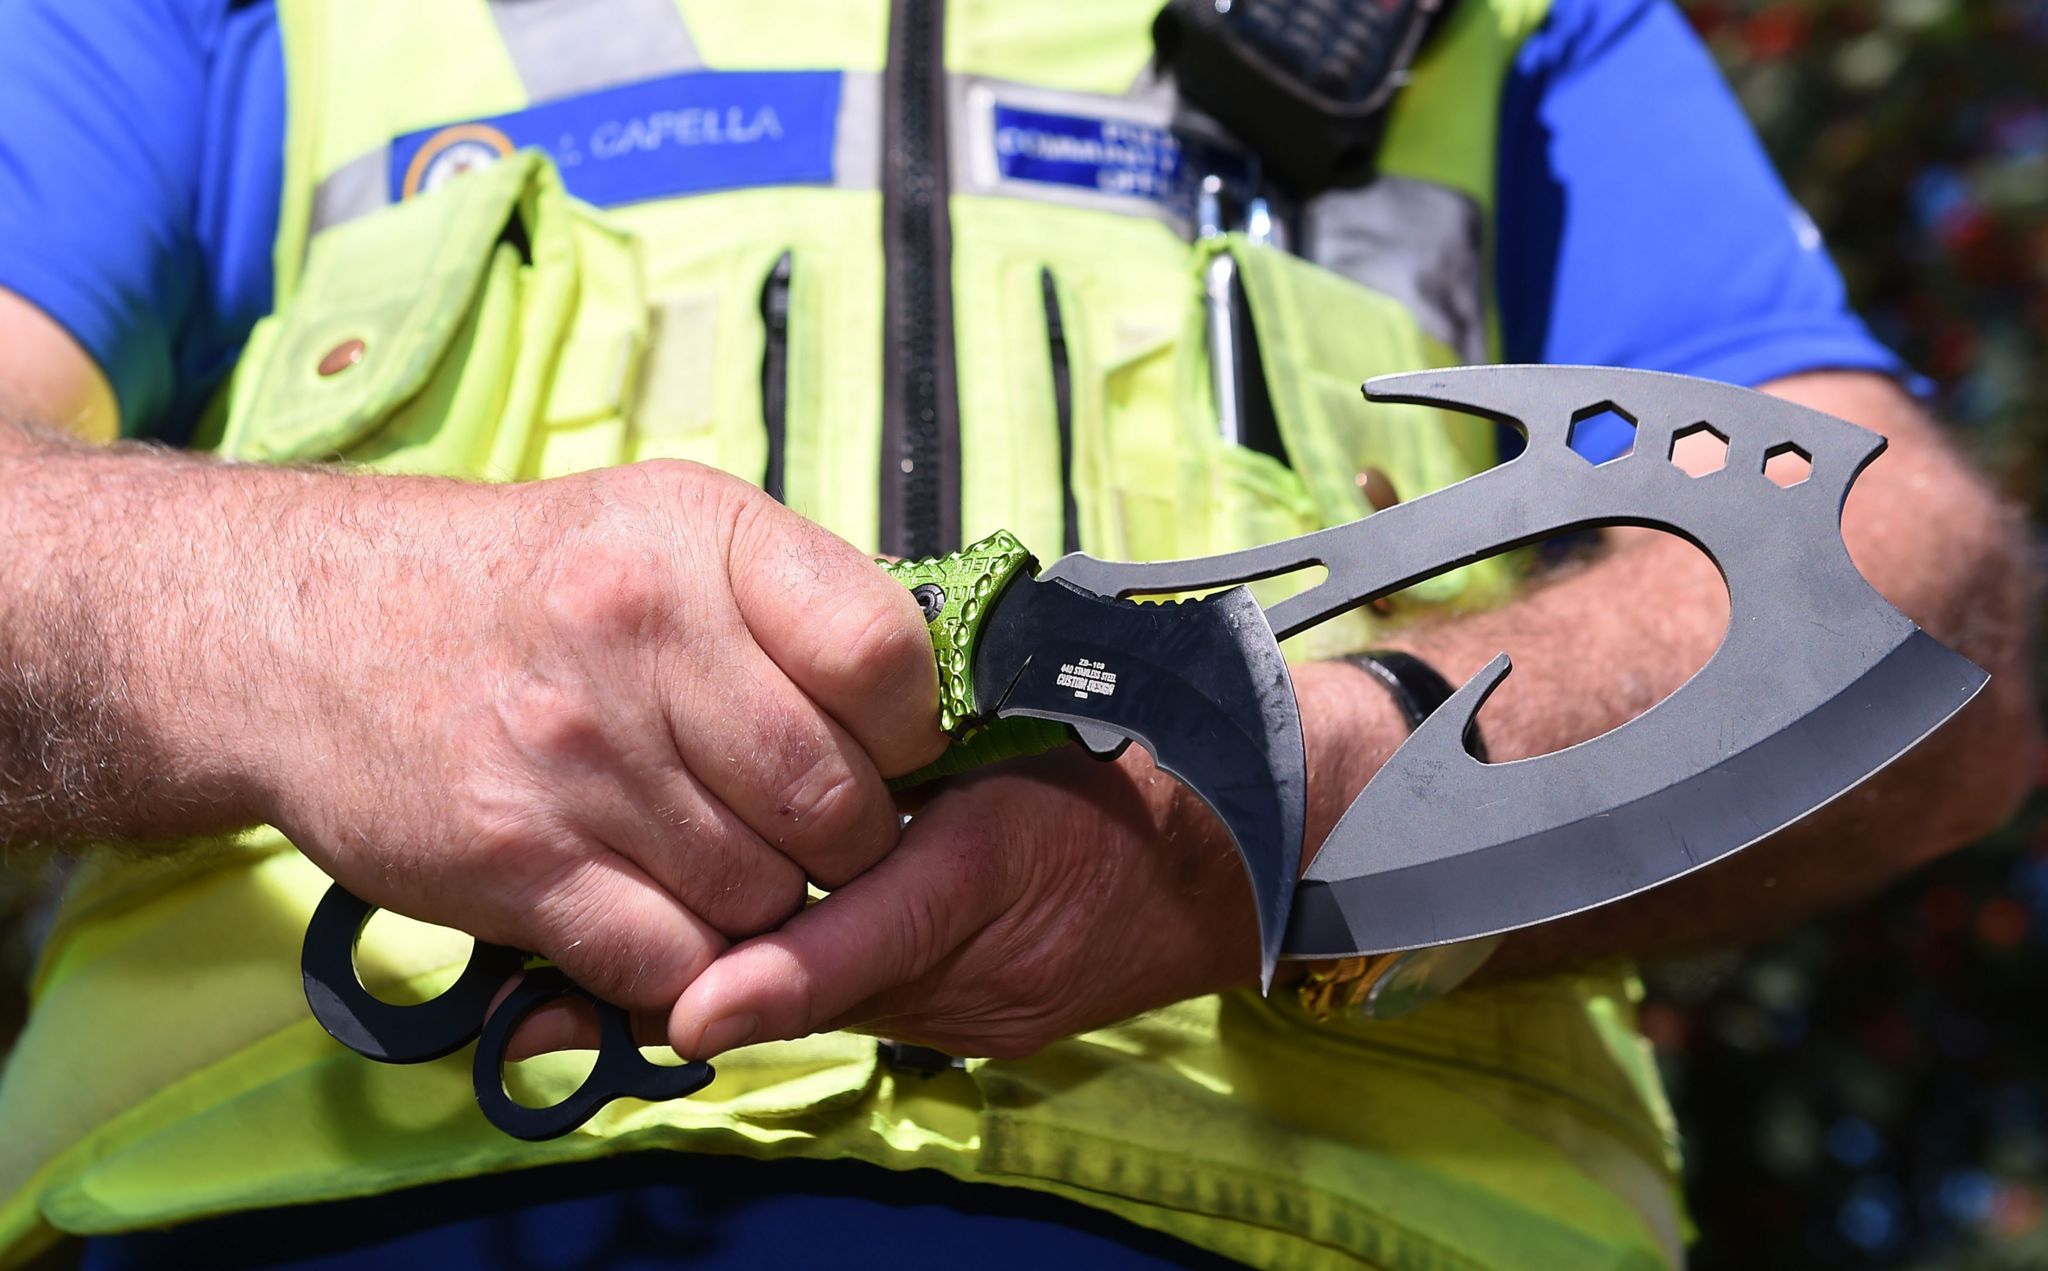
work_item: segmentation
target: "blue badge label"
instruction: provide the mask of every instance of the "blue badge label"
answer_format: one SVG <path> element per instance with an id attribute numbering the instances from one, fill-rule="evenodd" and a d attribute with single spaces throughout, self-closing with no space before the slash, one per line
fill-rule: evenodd
<path id="1" fill-rule="evenodd" d="M 418 131 L 392 140 L 389 179 L 394 200 L 432 189 L 459 172 L 531 145 L 551 153 L 570 193 L 600 207 L 755 186 L 832 183 L 835 175 L 834 150 L 842 77 L 835 71 L 704 72 L 678 74 L 545 103 L 522 111 Z"/>
<path id="2" fill-rule="evenodd" d="M 993 107 L 993 141 L 997 171 L 1003 179 L 1075 187 L 1110 195 L 1151 200 L 1186 216 L 1192 210 L 1200 177 L 1211 172 L 1221 176 L 1234 188 L 1243 188 L 1249 179 L 1248 165 L 1241 156 L 1162 126 L 1135 120 L 1083 116 L 998 104 Z"/>

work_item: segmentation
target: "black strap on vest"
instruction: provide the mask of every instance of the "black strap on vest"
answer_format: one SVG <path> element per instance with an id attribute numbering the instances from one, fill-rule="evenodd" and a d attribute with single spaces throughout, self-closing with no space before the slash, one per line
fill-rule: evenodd
<path id="1" fill-rule="evenodd" d="M 1371 177 L 1389 103 L 1424 41 L 1449 10 L 1454 0 L 1171 0 L 1154 21 L 1154 41 L 1161 63 L 1172 70 L 1180 96 L 1224 125 L 1257 152 L 1271 174 L 1298 196 L 1307 197 L 1333 186 L 1362 184 Z"/>

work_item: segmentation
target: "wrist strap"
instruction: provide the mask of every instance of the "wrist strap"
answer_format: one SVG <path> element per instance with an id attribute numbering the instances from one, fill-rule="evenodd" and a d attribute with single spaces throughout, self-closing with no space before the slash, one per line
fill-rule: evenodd
<path id="1" fill-rule="evenodd" d="M 1367 650 L 1347 655 L 1341 659 L 1364 671 L 1382 684 L 1394 699 L 1411 732 L 1454 694 L 1455 689 L 1445 677 L 1421 658 L 1396 650 Z M 1487 750 L 1475 724 L 1468 734 L 1467 741 L 1471 754 L 1483 762 L 1488 762 Z"/>

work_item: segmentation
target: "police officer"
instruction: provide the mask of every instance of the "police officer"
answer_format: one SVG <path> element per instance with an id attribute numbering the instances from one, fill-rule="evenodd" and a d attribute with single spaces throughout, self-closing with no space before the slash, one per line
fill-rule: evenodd
<path id="1" fill-rule="evenodd" d="M 0 524 L 0 825 L 11 843 L 121 843 L 85 853 L 46 946 L 35 1014 L 0 1087 L 0 1237 L 17 1258 L 76 1231 L 103 1265 L 316 1255 L 487 1262 L 542 1248 L 518 1215 L 557 1201 L 547 1238 L 592 1258 L 906 1257 L 1191 1261 L 1208 1252 L 1262 1265 L 1628 1265 L 1678 1256 L 1669 1119 L 1630 1016 L 1627 954 L 1750 937 L 1852 896 L 1996 823 L 2031 773 L 2016 530 L 1904 391 L 1673 10 L 1644 0 L 1464 0 L 1435 31 L 1385 120 L 1370 178 L 1292 194 L 1290 243 L 1201 237 L 1194 178 L 1221 173 L 1248 200 L 1263 158 L 1156 73 L 1149 1 L 1061 6 L 629 0 L 454 0 L 441 4 L 125 0 L 110 9 L 21 0 L 0 10 Z M 1252 993 L 1255 923 L 1228 843 L 1203 809 L 1137 753 L 1105 766 L 1062 753 L 951 784 L 902 829 L 884 783 L 942 748 L 920 612 L 866 557 L 943 551 L 992 528 L 1134 558 L 1224 550 L 1357 516 L 1484 468 L 1496 439 L 1472 421 L 1375 415 L 1354 394 L 1370 372 L 1503 358 L 1631 364 L 1758 384 L 1891 437 L 1847 510 L 1858 565 L 1901 609 L 1994 672 L 1993 688 L 1933 744 L 1853 797 L 1721 868 L 1509 942 L 1484 982 L 1398 1022 Z M 1407 732 L 1397 700 L 1342 655 L 1377 642 L 1458 682 L 1505 647 L 1519 668 L 1480 722 L 1497 759 L 1592 737 L 1662 698 L 1708 655 L 1727 617 L 1713 568 L 1683 543 L 1615 534 L 1592 563 L 1534 581 L 1495 561 L 1291 648 L 1310 749 L 1313 841 Z M 720 1082 L 690 1101 L 617 1107 L 549 1149 L 509 1141 L 476 1117 L 463 1064 L 385 1070 L 344 1052 L 307 1020 L 292 965 L 307 913 L 330 875 L 380 905 L 548 955 L 685 1057 L 722 1056 Z M 1219 437 L 1199 284 L 1227 252 L 1256 330 L 1277 447 Z M 420 992 L 462 949 L 422 929 L 388 933 L 366 974 Z M 567 1009 L 528 1023 L 536 1053 L 586 1036 Z M 568 1055 L 532 1060 L 535 1090 L 574 1082 Z M 973 1058 L 922 1068 L 874 1036 Z"/>

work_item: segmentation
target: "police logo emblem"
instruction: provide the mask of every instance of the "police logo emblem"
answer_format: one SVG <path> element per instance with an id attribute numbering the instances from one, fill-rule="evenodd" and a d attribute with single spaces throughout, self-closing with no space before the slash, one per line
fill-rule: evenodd
<path id="1" fill-rule="evenodd" d="M 486 166 L 513 152 L 515 144 L 502 132 L 487 125 L 471 123 L 445 128 L 429 137 L 411 159 L 401 189 L 401 197 L 406 199 L 433 190 L 469 169 Z"/>

